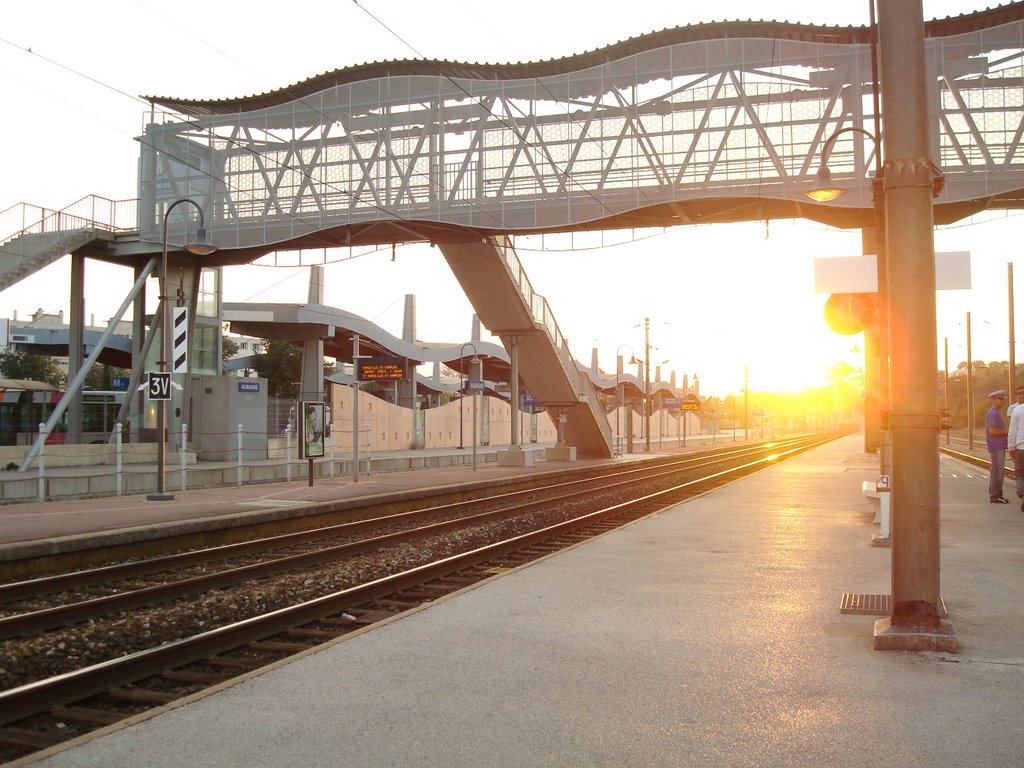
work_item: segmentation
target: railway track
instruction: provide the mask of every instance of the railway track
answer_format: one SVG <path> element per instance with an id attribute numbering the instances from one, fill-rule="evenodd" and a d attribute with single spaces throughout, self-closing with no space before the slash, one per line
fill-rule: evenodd
<path id="1" fill-rule="evenodd" d="M 595 478 L 557 483 L 550 488 L 522 490 L 484 501 L 453 503 L 255 541 L 0 586 L 0 602 L 6 614 L 0 620 L 6 667 L 11 649 L 21 647 L 51 655 L 81 633 L 110 634 L 121 621 L 156 621 L 155 605 L 172 604 L 162 609 L 199 613 L 197 601 L 241 587 L 259 603 L 238 617 L 216 616 L 213 628 L 172 636 L 150 634 L 142 638 L 144 647 L 110 647 L 106 660 L 40 676 L 0 692 L 0 759 L 7 760 L 41 750 L 178 699 L 393 616 L 696 495 L 708 489 L 807 450 L 834 437 L 824 436 L 680 457 Z M 333 589 L 318 568 L 350 565 L 362 561 L 341 588 Z M 316 582 L 305 598 L 278 604 L 262 599 L 274 592 L 296 593 L 296 578 Z M 130 579 L 150 579 L 128 590 Z M 240 565 L 237 558 L 256 558 Z M 27 654 L 20 664 L 33 664 Z"/>
<path id="2" fill-rule="evenodd" d="M 983 439 L 980 443 L 976 440 L 973 449 L 967 439 L 953 437 L 947 445 L 944 439 L 940 444 L 940 453 L 973 465 L 987 469 L 991 465 Z M 1005 477 L 1010 478 L 1015 478 L 1014 464 L 1008 458 L 1005 467 Z"/>
<path id="3" fill-rule="evenodd" d="M 0 585 L 0 641 L 72 624 L 95 620 L 102 616 L 169 601 L 251 580 L 302 569 L 410 541 L 520 515 L 569 501 L 598 505 L 604 497 L 621 493 L 641 482 L 652 485 L 673 480 L 682 471 L 694 471 L 721 463 L 723 453 L 704 457 L 683 457 L 652 467 L 635 468 L 493 496 L 486 499 L 443 504 L 304 531 L 102 567 Z"/>

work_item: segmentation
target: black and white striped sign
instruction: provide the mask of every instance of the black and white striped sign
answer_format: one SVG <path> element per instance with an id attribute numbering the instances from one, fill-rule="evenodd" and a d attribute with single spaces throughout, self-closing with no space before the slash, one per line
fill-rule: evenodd
<path id="1" fill-rule="evenodd" d="M 188 307 L 175 307 L 171 309 L 173 313 L 172 328 L 172 358 L 173 364 L 171 369 L 172 373 L 188 372 L 188 359 L 187 355 L 188 345 L 187 331 L 188 325 Z"/>

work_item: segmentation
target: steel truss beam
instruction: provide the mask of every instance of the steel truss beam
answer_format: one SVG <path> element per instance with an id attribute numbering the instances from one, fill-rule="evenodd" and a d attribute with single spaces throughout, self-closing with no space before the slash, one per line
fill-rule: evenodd
<path id="1" fill-rule="evenodd" d="M 141 216 L 144 238 L 169 203 L 184 196 L 200 199 L 218 242 L 229 248 L 283 243 L 325 232 L 391 222 L 417 233 L 422 223 L 497 232 L 551 231 L 678 222 L 680 205 L 714 213 L 715 201 L 760 200 L 750 216 L 799 211 L 819 164 L 823 144 L 842 127 L 874 131 L 869 46 L 862 44 L 830 44 L 797 40 L 723 39 L 683 42 L 629 55 L 588 69 L 531 79 L 495 80 L 406 75 L 346 83 L 276 106 L 232 114 L 179 115 L 148 127 L 141 141 L 149 175 L 141 179 L 140 198 L 154 207 Z M 1024 86 L 1024 21 L 927 41 L 934 124 L 933 158 L 948 180 L 938 204 L 974 201 L 997 195 L 1019 198 L 1024 185 Z M 836 204 L 850 213 L 870 209 L 874 143 L 858 132 L 846 132 L 836 141 L 830 157 L 831 173 L 854 190 Z M 408 238 L 387 225 L 376 230 L 381 241 Z"/>

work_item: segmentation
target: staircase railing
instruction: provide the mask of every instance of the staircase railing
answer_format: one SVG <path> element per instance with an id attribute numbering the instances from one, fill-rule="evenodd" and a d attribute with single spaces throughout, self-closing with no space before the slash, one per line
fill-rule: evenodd
<path id="1" fill-rule="evenodd" d="M 541 295 L 535 292 L 508 237 L 498 236 L 494 238 L 496 246 L 518 289 L 530 310 L 532 316 L 547 333 L 553 343 L 566 376 L 572 382 L 578 394 L 583 396 L 593 413 L 602 432 L 611 445 L 611 430 L 604 412 L 597 401 L 596 391 L 585 374 L 581 372 L 569 349 L 568 344 L 557 323 L 546 299 Z"/>
<path id="2" fill-rule="evenodd" d="M 548 334 L 558 354 L 567 376 L 575 383 L 577 369 L 564 337 L 545 298 L 540 294 L 536 293 L 509 239 L 504 236 L 498 236 L 494 239 L 503 260 L 519 292 L 523 298 L 533 318 Z"/>
<path id="3" fill-rule="evenodd" d="M 49 209 L 26 203 L 20 203 L 0 212 L 0 247 L 21 235 L 66 232 L 89 228 L 111 232 L 135 231 L 138 227 L 138 200 L 113 200 L 93 195 L 89 195 L 60 210 Z"/>

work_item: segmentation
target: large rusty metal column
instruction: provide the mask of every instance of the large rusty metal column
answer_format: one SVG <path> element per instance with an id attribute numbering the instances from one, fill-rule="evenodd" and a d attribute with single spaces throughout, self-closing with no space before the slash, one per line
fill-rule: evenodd
<path id="1" fill-rule="evenodd" d="M 892 600 L 890 617 L 875 622 L 874 649 L 957 651 L 956 635 L 939 621 L 939 419 L 936 383 L 937 367 L 933 223 L 933 170 L 930 153 L 923 15 L 921 1 L 879 2 L 879 24 L 884 127 L 886 248 L 889 276 L 893 494 L 892 547 Z"/>

